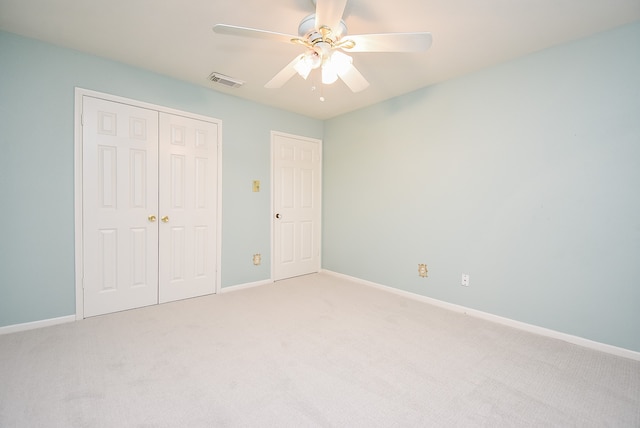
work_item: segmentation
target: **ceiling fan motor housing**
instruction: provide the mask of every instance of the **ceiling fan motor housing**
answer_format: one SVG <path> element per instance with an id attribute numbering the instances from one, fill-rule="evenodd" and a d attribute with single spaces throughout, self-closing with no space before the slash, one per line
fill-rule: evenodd
<path id="1" fill-rule="evenodd" d="M 310 14 L 301 21 L 298 28 L 298 35 L 302 38 L 306 38 L 312 45 L 316 41 L 320 40 L 324 37 L 319 30 L 315 27 L 316 23 L 316 14 Z M 337 41 L 341 37 L 347 35 L 347 28 L 345 22 L 341 19 L 338 29 L 331 29 L 329 36 L 333 42 Z"/>

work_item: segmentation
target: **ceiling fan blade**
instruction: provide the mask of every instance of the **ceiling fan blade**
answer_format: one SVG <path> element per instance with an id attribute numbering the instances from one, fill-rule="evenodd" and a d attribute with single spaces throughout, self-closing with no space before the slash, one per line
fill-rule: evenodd
<path id="1" fill-rule="evenodd" d="M 347 0 L 316 0 L 316 17 L 315 28 L 317 29 L 321 26 L 326 26 L 335 31 L 339 31 L 340 27 L 340 23 L 346 6 Z"/>
<path id="2" fill-rule="evenodd" d="M 432 43 L 432 38 L 431 33 L 425 32 L 416 32 L 412 33 L 393 33 L 354 35 L 347 36 L 342 40 L 351 40 L 356 43 L 353 48 L 343 48 L 350 52 L 419 52 L 428 50 Z"/>
<path id="3" fill-rule="evenodd" d="M 351 64 L 346 70 L 342 72 L 338 72 L 339 77 L 343 80 L 346 85 L 354 92 L 359 92 L 365 89 L 369 86 L 369 83 L 355 67 Z"/>
<path id="4" fill-rule="evenodd" d="M 295 69 L 296 64 L 304 58 L 304 53 L 295 57 L 292 61 L 273 77 L 270 81 L 265 84 L 265 88 L 275 89 L 281 87 L 297 73 Z"/>
<path id="5" fill-rule="evenodd" d="M 290 43 L 293 39 L 297 39 L 297 37 L 291 35 L 269 31 L 223 24 L 217 24 L 213 26 L 213 31 L 219 34 L 247 37 Z"/>

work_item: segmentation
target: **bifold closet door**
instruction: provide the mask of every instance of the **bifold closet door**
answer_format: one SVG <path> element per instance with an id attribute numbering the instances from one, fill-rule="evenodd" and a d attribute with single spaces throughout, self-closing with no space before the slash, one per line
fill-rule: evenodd
<path id="1" fill-rule="evenodd" d="M 158 112 L 145 109 L 85 96 L 83 100 L 82 128 L 83 148 L 83 215 L 83 266 L 84 316 L 92 316 L 155 304 L 158 300 L 158 223 L 157 219 L 158 201 Z"/>
<path id="2" fill-rule="evenodd" d="M 83 305 L 85 317 L 109 313 L 208 294 L 215 293 L 217 274 L 217 231 L 218 123 L 195 119 L 84 95 L 82 115 L 82 179 Z"/>
<path id="3" fill-rule="evenodd" d="M 217 250 L 216 242 L 218 139 L 218 124 L 160 112 L 159 209 L 159 303 L 215 293 Z"/>

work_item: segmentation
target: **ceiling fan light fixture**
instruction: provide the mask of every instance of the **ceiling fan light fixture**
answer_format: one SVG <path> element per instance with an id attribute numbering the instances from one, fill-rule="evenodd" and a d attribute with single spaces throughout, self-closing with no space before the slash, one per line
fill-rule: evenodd
<path id="1" fill-rule="evenodd" d="M 351 65 L 353 61 L 351 57 L 339 51 L 334 51 L 329 60 L 330 60 L 331 68 L 332 66 L 338 75 L 347 71 Z"/>
<path id="2" fill-rule="evenodd" d="M 295 70 L 302 78 L 306 80 L 312 69 L 312 68 L 304 58 L 305 57 L 301 57 L 295 65 L 294 68 Z"/>
<path id="3" fill-rule="evenodd" d="M 304 54 L 303 61 L 312 69 L 314 69 L 319 68 L 322 62 L 322 57 L 314 50 L 309 50 Z"/>
<path id="4" fill-rule="evenodd" d="M 322 83 L 328 85 L 333 83 L 338 79 L 338 75 L 334 68 L 325 63 L 322 68 Z"/>
<path id="5" fill-rule="evenodd" d="M 335 82 L 340 74 L 346 73 L 352 65 L 352 58 L 345 54 L 335 50 L 331 55 L 325 58 L 322 67 L 322 84 L 331 84 Z"/>
<path id="6" fill-rule="evenodd" d="M 299 59 L 294 66 L 295 71 L 304 79 L 306 80 L 312 69 L 318 68 L 322 64 L 322 59 L 318 53 L 313 50 L 308 50 L 305 54 L 301 55 Z"/>

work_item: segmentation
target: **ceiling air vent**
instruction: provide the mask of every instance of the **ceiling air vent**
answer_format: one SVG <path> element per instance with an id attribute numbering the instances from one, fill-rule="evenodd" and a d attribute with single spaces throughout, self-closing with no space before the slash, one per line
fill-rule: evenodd
<path id="1" fill-rule="evenodd" d="M 215 83 L 217 83 L 228 87 L 235 88 L 242 86 L 245 82 L 241 81 L 217 72 L 214 72 L 209 75 L 209 80 Z"/>

